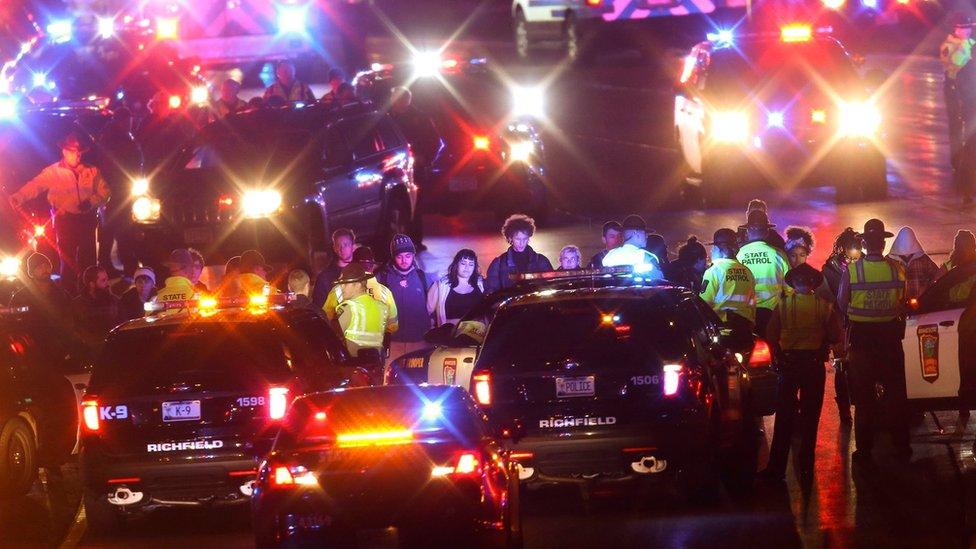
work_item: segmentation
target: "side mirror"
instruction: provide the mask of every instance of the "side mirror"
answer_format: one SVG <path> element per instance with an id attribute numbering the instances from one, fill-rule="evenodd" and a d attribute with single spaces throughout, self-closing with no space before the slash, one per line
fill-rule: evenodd
<path id="1" fill-rule="evenodd" d="M 455 325 L 451 323 L 447 323 L 432 329 L 426 332 L 424 339 L 426 342 L 436 346 L 450 347 L 454 341 L 454 335 Z"/>

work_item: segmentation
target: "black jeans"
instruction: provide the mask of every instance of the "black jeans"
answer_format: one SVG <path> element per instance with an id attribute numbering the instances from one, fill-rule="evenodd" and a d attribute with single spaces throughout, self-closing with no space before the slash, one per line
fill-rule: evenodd
<path id="1" fill-rule="evenodd" d="M 889 429 L 896 451 L 910 451 L 908 403 L 904 372 L 904 351 L 902 345 L 904 325 L 901 321 L 881 323 L 852 322 L 850 326 L 850 363 L 849 378 L 855 406 L 854 426 L 858 452 L 871 453 L 877 431 L 885 424 Z"/>
<path id="2" fill-rule="evenodd" d="M 819 351 L 785 351 L 782 356 L 782 368 L 779 379 L 778 402 L 775 418 L 773 439 L 771 445 L 768 469 L 778 475 L 785 473 L 788 457 L 794 434 L 799 432 L 800 438 L 798 460 L 800 468 L 813 469 L 818 428 L 824 396 L 826 375 L 823 354 Z"/>
<path id="3" fill-rule="evenodd" d="M 60 260 L 60 272 L 63 287 L 73 294 L 77 292 L 77 280 L 80 273 L 87 267 L 96 264 L 96 230 L 97 220 L 94 212 L 79 214 L 62 213 L 55 216 L 54 222 Z"/>

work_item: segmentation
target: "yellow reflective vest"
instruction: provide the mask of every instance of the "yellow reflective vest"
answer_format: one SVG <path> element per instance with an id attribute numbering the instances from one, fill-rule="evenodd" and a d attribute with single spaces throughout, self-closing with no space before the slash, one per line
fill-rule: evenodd
<path id="1" fill-rule="evenodd" d="M 374 276 L 366 280 L 367 293 L 375 299 L 383 303 L 388 308 L 387 332 L 392 333 L 398 331 L 398 311 L 393 294 L 386 286 L 378 282 Z M 330 291 L 323 306 L 323 312 L 330 321 L 335 319 L 337 315 L 337 307 L 343 300 L 341 285 L 336 284 Z"/>
<path id="2" fill-rule="evenodd" d="M 191 300 L 195 297 L 196 291 L 192 283 L 188 278 L 180 276 L 173 276 L 166 279 L 163 287 L 158 291 L 156 296 L 151 300 L 155 303 L 162 303 L 183 302 Z"/>
<path id="3" fill-rule="evenodd" d="M 783 252 L 762 241 L 753 241 L 742 247 L 737 255 L 738 261 L 750 270 L 755 280 L 756 308 L 775 309 L 783 292 L 785 285 L 785 275 L 789 268 L 789 264 Z"/>
<path id="4" fill-rule="evenodd" d="M 755 323 L 756 301 L 755 280 L 750 270 L 735 259 L 727 258 L 713 260 L 712 266 L 707 269 L 703 276 L 703 289 L 701 295 L 702 299 L 711 306 L 723 321 L 727 320 L 726 311 L 731 311 Z"/>
<path id="5" fill-rule="evenodd" d="M 367 294 L 361 294 L 355 298 L 346 300 L 338 305 L 337 312 L 349 350 L 353 355 L 357 355 L 359 349 L 364 348 L 382 349 L 388 314 L 388 309 L 384 304 Z"/>
<path id="6" fill-rule="evenodd" d="M 888 322 L 896 319 L 899 315 L 906 291 L 906 275 L 902 266 L 890 259 L 872 260 L 862 258 L 847 267 L 850 284 L 850 299 L 847 309 L 847 315 L 850 320 L 856 322 Z"/>
<path id="7" fill-rule="evenodd" d="M 821 350 L 827 342 L 828 328 L 833 308 L 833 304 L 814 294 L 799 294 L 792 292 L 782 298 L 778 306 L 778 310 L 780 322 L 780 348 L 787 351 L 792 350 Z"/>

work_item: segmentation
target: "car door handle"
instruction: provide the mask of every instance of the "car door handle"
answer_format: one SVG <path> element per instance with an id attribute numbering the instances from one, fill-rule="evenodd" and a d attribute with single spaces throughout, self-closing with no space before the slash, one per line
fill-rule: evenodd
<path id="1" fill-rule="evenodd" d="M 939 325 L 945 327 L 950 327 L 954 325 L 956 323 L 952 320 L 947 320 L 939 322 Z"/>

